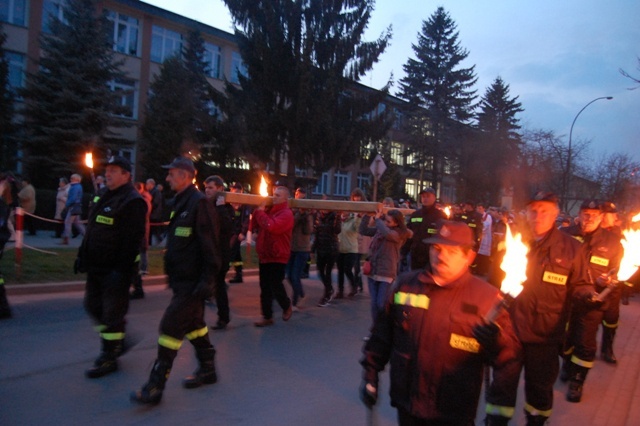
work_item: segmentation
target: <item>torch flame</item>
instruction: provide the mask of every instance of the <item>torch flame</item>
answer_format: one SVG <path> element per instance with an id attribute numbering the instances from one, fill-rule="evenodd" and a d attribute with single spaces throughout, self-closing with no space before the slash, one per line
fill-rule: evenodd
<path id="1" fill-rule="evenodd" d="M 85 162 L 86 166 L 92 169 L 93 169 L 94 164 L 93 163 L 92 153 L 88 152 L 90 153 L 86 153 L 85 158 Z"/>
<path id="2" fill-rule="evenodd" d="M 623 237 L 621 240 L 624 250 L 624 254 L 621 260 L 617 276 L 619 281 L 626 281 L 634 274 L 640 265 L 639 253 L 640 249 L 640 230 L 627 229 L 623 231 Z M 640 217 L 640 213 L 639 215 L 635 217 Z"/>
<path id="3" fill-rule="evenodd" d="M 448 218 L 450 218 L 451 214 L 451 206 L 446 206 L 443 210 L 447 217 Z"/>
<path id="4" fill-rule="evenodd" d="M 640 213 L 636 214 L 632 219 L 632 222 L 636 222 L 640 221 Z"/>
<path id="5" fill-rule="evenodd" d="M 500 267 L 506 274 L 501 286 L 501 292 L 509 295 L 514 298 L 518 296 L 523 289 L 522 284 L 526 279 L 527 259 L 528 247 L 523 243 L 521 234 L 516 234 L 514 237 L 508 225 L 505 238 L 506 248 L 506 252 Z"/>
<path id="6" fill-rule="evenodd" d="M 261 176 L 261 180 L 259 188 L 259 194 L 264 197 L 268 196 L 268 187 L 267 183 L 264 178 L 264 176 Z"/>

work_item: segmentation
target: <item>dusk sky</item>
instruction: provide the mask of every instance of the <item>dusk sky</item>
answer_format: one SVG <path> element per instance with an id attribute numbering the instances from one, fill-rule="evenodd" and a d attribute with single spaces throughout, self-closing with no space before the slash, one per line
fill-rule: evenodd
<path id="1" fill-rule="evenodd" d="M 450 0 L 435 2 L 424 0 L 377 0 L 367 34 L 366 41 L 377 38 L 389 24 L 394 28 L 391 45 L 362 83 L 375 88 L 382 88 L 392 73 L 396 84 L 390 92 L 396 94 L 398 80 L 404 77 L 403 66 L 409 57 L 415 57 L 412 47 L 416 42 L 423 22 L 429 18 L 439 6 L 443 6 L 457 25 L 460 46 L 470 53 L 463 67 L 475 66 L 477 95 L 482 96 L 498 75 L 510 86 L 510 96 L 518 96 L 525 111 L 518 116 L 524 128 L 551 130 L 568 141 L 571 124 L 578 112 L 590 101 L 600 96 L 613 96 L 614 100 L 599 100 L 585 109 L 576 121 L 573 131 L 573 142 L 590 140 L 589 157 L 595 160 L 605 154 L 624 153 L 640 162 L 640 86 L 618 72 L 621 68 L 639 79 L 640 35 L 640 1 L 636 0 Z M 233 32 L 230 16 L 222 0 L 145 0 L 146 2 L 229 32 Z"/>

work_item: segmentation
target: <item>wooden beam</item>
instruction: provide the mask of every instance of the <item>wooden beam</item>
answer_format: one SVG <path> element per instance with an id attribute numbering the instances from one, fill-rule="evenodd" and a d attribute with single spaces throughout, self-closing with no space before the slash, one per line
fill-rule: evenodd
<path id="1" fill-rule="evenodd" d="M 382 207 L 382 203 L 350 201 L 330 200 L 302 199 L 289 199 L 288 203 L 291 208 L 299 208 L 313 210 L 320 210 L 350 212 L 365 213 L 375 213 L 378 209 Z M 223 195 L 227 203 L 233 203 L 258 206 L 265 202 L 268 206 L 273 204 L 273 198 L 270 196 L 265 197 L 253 194 L 224 192 Z M 395 209 L 400 211 L 405 215 L 413 213 L 414 209 Z M 384 207 L 383 211 L 391 210 L 396 208 Z"/>

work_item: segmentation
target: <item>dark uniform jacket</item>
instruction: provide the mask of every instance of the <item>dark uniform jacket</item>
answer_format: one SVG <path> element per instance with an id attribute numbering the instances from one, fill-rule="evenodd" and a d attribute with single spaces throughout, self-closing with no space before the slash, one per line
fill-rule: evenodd
<path id="1" fill-rule="evenodd" d="M 512 320 L 518 337 L 522 343 L 562 343 L 569 310 L 573 301 L 583 300 L 591 295 L 594 289 L 589 280 L 586 263 L 581 253 L 580 243 L 568 235 L 553 227 L 541 240 L 530 243 L 530 250 L 528 254 L 527 279 L 523 284 L 523 290 L 511 306 Z"/>
<path id="2" fill-rule="evenodd" d="M 467 211 L 469 212 L 464 212 L 458 215 L 454 216 L 454 221 L 460 221 L 466 223 L 470 227 L 473 232 L 474 240 L 474 250 L 478 251 L 479 246 L 483 231 L 483 227 L 482 214 L 476 211 Z"/>
<path id="3" fill-rule="evenodd" d="M 130 274 L 134 272 L 135 260 L 137 256 L 145 234 L 147 204 L 131 183 L 129 182 L 112 191 L 108 190 L 99 199 L 92 209 L 89 217 L 85 235 L 78 253 L 78 260 L 81 270 L 94 273 L 104 273 L 114 270 L 123 274 Z"/>
<path id="4" fill-rule="evenodd" d="M 241 233 L 246 236 L 249 229 L 249 227 L 252 210 L 251 206 L 247 205 L 241 205 L 236 209 L 234 206 L 234 211 L 232 216 L 233 228 L 233 233 L 236 238 Z"/>
<path id="5" fill-rule="evenodd" d="M 582 243 L 583 255 L 587 263 L 590 281 L 596 284 L 597 277 L 603 274 L 607 274 L 613 270 L 617 270 L 624 253 L 620 238 L 611 232 L 599 227 L 593 232 L 589 234 L 584 233 L 579 225 L 573 225 L 562 229 L 562 231 L 570 235 Z M 607 310 L 607 298 L 605 302 L 599 310 Z M 596 287 L 598 293 L 607 287 Z"/>
<path id="6" fill-rule="evenodd" d="M 191 185 L 175 196 L 170 222 L 168 226 L 166 250 L 164 258 L 165 271 L 168 276 L 170 286 L 174 291 L 191 293 L 199 288 L 209 288 L 212 293 L 215 289 L 216 275 L 221 267 L 220 234 L 218 216 L 214 204 L 209 200 L 195 186 Z"/>
<path id="7" fill-rule="evenodd" d="M 521 347 L 514 334 L 509 316 L 504 310 L 496 319 L 501 328 L 497 341 L 497 351 L 485 351 L 473 336 L 472 330 L 492 308 L 499 298 L 497 289 L 467 272 L 453 283 L 443 287 L 436 285 L 428 271 L 412 271 L 398 277 L 384 310 L 375 322 L 372 334 L 363 351 L 364 356 L 361 362 L 365 371 L 365 380 L 377 384 L 376 375 L 385 368 L 386 362 L 390 363 L 390 390 L 391 404 L 395 407 L 401 407 L 415 417 L 434 420 L 447 421 L 453 424 L 472 424 L 475 417 L 482 384 L 484 363 L 490 363 L 494 370 L 494 380 L 492 384 L 490 403 L 506 407 L 511 398 L 505 394 L 504 385 L 519 374 L 514 362 L 520 355 Z"/>
<path id="8" fill-rule="evenodd" d="M 406 256 L 409 252 L 411 256 L 411 269 L 425 269 L 429 263 L 429 244 L 425 244 L 423 240 L 436 234 L 437 222 L 440 220 L 445 220 L 446 216 L 444 212 L 438 209 L 434 205 L 430 207 L 424 207 L 413 212 L 408 221 L 407 226 L 413 233 L 413 237 L 409 239 L 402 249 L 402 255 Z"/>

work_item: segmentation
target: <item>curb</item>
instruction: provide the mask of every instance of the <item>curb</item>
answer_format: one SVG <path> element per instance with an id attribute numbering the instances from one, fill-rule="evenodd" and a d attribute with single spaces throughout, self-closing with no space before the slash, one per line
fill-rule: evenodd
<path id="1" fill-rule="evenodd" d="M 79 280 L 77 281 L 71 281 L 51 283 L 30 283 L 5 285 L 6 292 L 8 296 L 36 295 L 37 294 L 51 294 L 69 292 L 85 291 L 86 280 Z M 167 284 L 167 275 L 155 275 L 153 276 L 145 276 L 143 280 L 144 286 L 158 286 Z M 248 269 L 243 271 L 243 276 L 258 276 L 258 268 Z"/>

